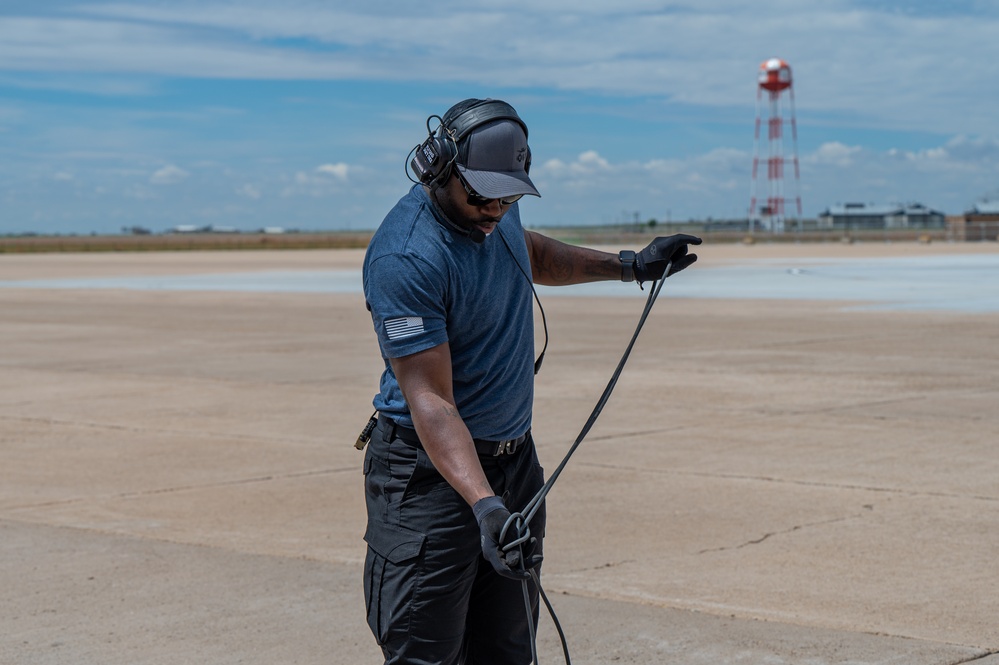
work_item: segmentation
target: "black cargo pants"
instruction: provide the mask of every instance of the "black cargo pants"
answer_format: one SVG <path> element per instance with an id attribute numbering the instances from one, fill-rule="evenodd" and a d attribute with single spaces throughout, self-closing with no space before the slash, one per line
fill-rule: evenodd
<path id="1" fill-rule="evenodd" d="M 368 545 L 364 571 L 364 589 L 368 624 L 383 651 L 386 665 L 416 664 L 425 665 L 509 665 L 530 663 L 531 657 L 528 620 L 521 582 L 499 576 L 482 556 L 479 531 L 470 507 L 434 468 L 425 451 L 409 442 L 390 436 L 381 422 L 368 445 L 364 461 L 365 489 L 368 518 L 365 540 Z M 514 454 L 479 457 L 490 484 L 512 512 L 520 511 L 544 483 L 533 440 L 529 438 Z M 539 554 L 544 533 L 545 513 L 543 505 L 530 524 L 531 535 L 538 538 Z M 538 617 L 538 590 L 528 581 L 534 626 Z"/>

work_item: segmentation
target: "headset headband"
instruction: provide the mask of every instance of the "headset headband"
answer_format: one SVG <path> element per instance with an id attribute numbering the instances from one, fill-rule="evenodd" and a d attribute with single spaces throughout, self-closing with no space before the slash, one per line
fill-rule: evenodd
<path id="1" fill-rule="evenodd" d="M 470 99 L 458 104 L 449 111 L 442 120 L 441 130 L 447 131 L 457 144 L 477 127 L 496 120 L 505 119 L 512 120 L 518 123 L 524 131 L 526 138 L 528 133 L 527 126 L 511 105 L 500 100 L 485 99 L 487 100 Z"/>

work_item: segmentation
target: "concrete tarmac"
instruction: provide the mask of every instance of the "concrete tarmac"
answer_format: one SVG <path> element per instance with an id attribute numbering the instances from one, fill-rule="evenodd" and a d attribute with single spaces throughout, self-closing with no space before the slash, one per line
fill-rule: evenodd
<path id="1" fill-rule="evenodd" d="M 566 632 L 573 663 L 681 663 L 999 665 L 999 450 L 999 312 L 857 308 L 858 301 L 671 297 L 668 282 L 613 396 L 550 495 L 544 585 Z M 0 663 L 98 665 L 201 663 L 378 663 L 382 658 L 366 626 L 360 577 L 365 548 L 361 458 L 352 444 L 367 419 L 382 363 L 360 293 L 20 287 L 13 280 L 117 279 L 358 269 L 361 251 L 261 252 L 0 256 L 0 561 Z M 603 390 L 637 322 L 644 301 L 633 297 L 569 296 L 543 295 L 552 342 L 536 386 L 535 435 L 544 467 L 556 468 Z M 670 282 L 768 260 L 999 255 L 996 244 L 870 244 L 706 246 L 697 249 L 702 261 Z M 541 663 L 563 662 L 555 630 L 544 615 L 540 627 Z"/>

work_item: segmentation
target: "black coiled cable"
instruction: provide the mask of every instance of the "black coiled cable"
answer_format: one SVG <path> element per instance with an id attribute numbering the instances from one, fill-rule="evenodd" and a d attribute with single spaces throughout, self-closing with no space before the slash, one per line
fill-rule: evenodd
<path id="1" fill-rule="evenodd" d="M 631 354 L 633 348 L 672 267 L 672 262 L 668 262 L 662 278 L 653 282 L 646 301 L 645 307 L 630 341 L 613 374 L 602 394 L 574 442 L 558 466 L 542 487 L 520 512 L 512 513 L 502 529 L 500 541 L 504 541 L 506 535 L 511 528 L 515 529 L 516 538 L 502 548 L 506 551 L 519 548 L 531 538 L 530 531 L 528 526 L 572 456 L 595 423 L 609 399 Z M 535 570 L 531 569 L 530 574 L 547 608 L 559 635 L 563 650 L 566 665 L 571 665 L 567 642 L 564 633 L 552 606 L 545 593 Z M 538 665 L 536 637 L 528 585 L 529 581 L 525 579 L 522 585 L 530 632 L 533 663 Z M 524 566 L 524 557 L 521 551 L 520 566 Z"/>

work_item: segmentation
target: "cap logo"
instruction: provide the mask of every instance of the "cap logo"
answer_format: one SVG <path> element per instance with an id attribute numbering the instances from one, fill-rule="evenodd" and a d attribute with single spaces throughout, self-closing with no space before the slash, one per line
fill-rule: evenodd
<path id="1" fill-rule="evenodd" d="M 516 158 L 518 163 L 524 161 L 526 153 L 526 148 L 521 148 L 517 153 L 517 158 Z"/>

